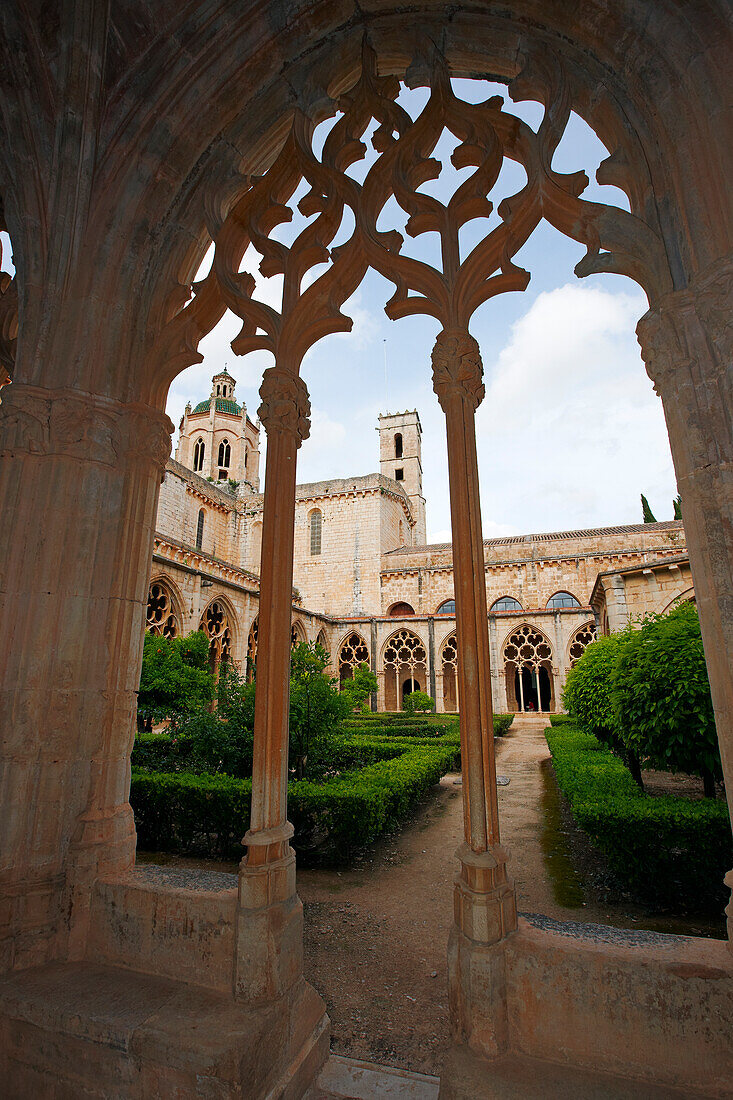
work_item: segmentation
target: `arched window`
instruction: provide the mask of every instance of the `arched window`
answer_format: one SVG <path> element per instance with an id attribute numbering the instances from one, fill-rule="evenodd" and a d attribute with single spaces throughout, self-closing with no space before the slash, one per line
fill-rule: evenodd
<path id="1" fill-rule="evenodd" d="M 490 613 L 513 611 L 522 611 L 522 606 L 515 598 L 508 596 L 504 596 L 494 602 L 490 609 Z"/>
<path id="2" fill-rule="evenodd" d="M 401 629 L 389 640 L 384 650 L 385 692 L 386 710 L 401 709 L 406 695 L 418 690 L 424 690 L 427 682 L 427 657 L 425 647 L 419 638 L 409 629 Z"/>
<path id="3" fill-rule="evenodd" d="M 436 614 L 445 615 L 455 615 L 456 612 L 455 599 L 447 599 L 437 608 Z"/>
<path id="4" fill-rule="evenodd" d="M 146 615 L 146 629 L 150 632 L 172 639 L 178 635 L 179 629 L 173 606 L 171 595 L 166 586 L 159 582 L 155 582 L 150 585 L 148 599 Z"/>
<path id="5" fill-rule="evenodd" d="M 554 707 L 554 691 L 552 669 L 552 648 L 547 638 L 536 628 L 526 624 L 514 631 L 506 641 L 503 651 L 508 706 L 510 710 L 527 711 L 552 711 Z"/>
<path id="6" fill-rule="evenodd" d="M 321 554 L 322 544 L 322 514 L 320 510 L 315 509 L 310 514 L 310 556 L 317 556 Z"/>
<path id="7" fill-rule="evenodd" d="M 571 640 L 569 647 L 569 662 L 571 669 L 582 656 L 587 646 L 597 639 L 597 630 L 595 622 L 588 622 L 576 630 Z"/>
<path id="8" fill-rule="evenodd" d="M 451 713 L 456 712 L 458 708 L 457 677 L 457 639 L 454 631 L 446 640 L 441 651 L 441 663 L 443 678 L 443 711 Z"/>
<path id="9" fill-rule="evenodd" d="M 341 685 L 347 680 L 353 679 L 354 671 L 358 666 L 369 661 L 369 651 L 363 638 L 358 632 L 352 632 L 346 638 L 341 645 L 339 653 L 339 680 Z"/>
<path id="10" fill-rule="evenodd" d="M 571 594 L 565 591 L 561 591 L 554 594 L 547 602 L 546 608 L 576 608 L 581 606 L 578 600 Z"/>
<path id="11" fill-rule="evenodd" d="M 196 538 L 196 548 L 201 550 L 203 540 L 204 524 L 205 514 L 204 509 L 200 509 L 198 514 Z"/>
<path id="12" fill-rule="evenodd" d="M 403 602 L 397 602 L 390 607 L 388 611 L 388 616 L 402 618 L 400 617 L 414 616 L 415 613 L 413 608 L 409 603 Z"/>
<path id="13" fill-rule="evenodd" d="M 199 472 L 203 469 L 205 456 L 205 444 L 203 439 L 199 438 L 196 442 L 194 447 L 193 466 L 194 471 Z"/>
<path id="14" fill-rule="evenodd" d="M 231 449 L 229 440 L 225 439 L 219 444 L 218 453 L 218 465 L 221 473 L 222 470 L 228 470 L 231 460 Z"/>
<path id="15" fill-rule="evenodd" d="M 401 459 L 403 456 L 403 439 L 401 433 L 396 433 L 394 438 L 395 454 L 395 459 Z"/>
<path id="16" fill-rule="evenodd" d="M 209 639 L 209 661 L 212 674 L 218 679 L 221 667 L 226 665 L 232 660 L 232 633 L 227 606 L 219 600 L 214 600 L 205 611 L 201 619 L 199 628 L 205 632 Z"/>
<path id="17" fill-rule="evenodd" d="M 256 677 L 256 671 L 258 640 L 258 618 L 255 618 L 251 625 L 248 637 L 246 665 L 246 678 L 248 682 L 254 681 Z"/>

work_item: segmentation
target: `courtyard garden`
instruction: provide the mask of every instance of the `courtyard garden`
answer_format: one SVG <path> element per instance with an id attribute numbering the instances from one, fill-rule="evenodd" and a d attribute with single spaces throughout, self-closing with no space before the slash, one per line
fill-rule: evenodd
<path id="1" fill-rule="evenodd" d="M 431 714 L 432 700 L 420 692 L 400 714 L 370 714 L 365 705 L 377 682 L 366 666 L 340 688 L 327 672 L 328 655 L 319 646 L 302 643 L 293 650 L 291 662 L 288 815 L 295 829 L 294 842 L 301 863 L 338 864 L 350 860 L 356 852 L 405 821 L 445 773 L 460 770 L 460 737 L 457 717 Z M 216 687 L 206 662 L 206 651 L 194 634 L 181 641 L 147 635 L 141 685 L 139 730 L 132 754 L 131 800 L 141 849 L 218 859 L 236 859 L 242 856 L 242 838 L 249 825 L 256 682 L 246 683 L 233 668 L 222 670 Z M 503 734 L 512 722 L 511 715 L 495 716 L 496 733 Z M 165 721 L 163 732 L 146 732 L 145 727 Z"/>

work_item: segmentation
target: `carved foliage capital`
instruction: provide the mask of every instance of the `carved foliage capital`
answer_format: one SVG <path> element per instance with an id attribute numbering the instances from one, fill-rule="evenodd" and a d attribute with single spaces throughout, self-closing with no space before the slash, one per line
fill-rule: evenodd
<path id="1" fill-rule="evenodd" d="M 262 402 L 258 411 L 258 415 L 266 430 L 268 436 L 277 431 L 293 435 L 299 448 L 304 439 L 308 438 L 310 431 L 310 403 L 307 388 L 304 381 L 298 376 L 278 367 L 272 367 L 264 372 L 263 381 L 259 391 Z"/>
<path id="2" fill-rule="evenodd" d="M 444 411 L 452 398 L 458 397 L 468 402 L 475 410 L 484 398 L 483 369 L 480 351 L 477 341 L 465 331 L 446 329 L 439 333 L 432 352 L 433 379 L 433 388 Z"/>
<path id="3" fill-rule="evenodd" d="M 56 455 L 111 466 L 133 459 L 147 460 L 162 469 L 170 454 L 173 425 L 167 416 L 145 406 L 123 404 L 108 399 L 66 390 L 50 390 L 16 383 L 7 387 L 0 410 L 0 454 L 9 456 L 36 455 Z"/>

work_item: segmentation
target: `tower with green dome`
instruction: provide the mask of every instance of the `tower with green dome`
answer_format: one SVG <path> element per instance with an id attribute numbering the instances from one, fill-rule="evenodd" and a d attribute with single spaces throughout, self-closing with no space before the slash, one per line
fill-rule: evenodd
<path id="1" fill-rule="evenodd" d="M 259 424 L 250 420 L 245 404 L 240 405 L 235 398 L 236 381 L 226 369 L 213 376 L 210 396 L 193 407 L 187 405 L 180 423 L 179 437 L 175 456 L 177 461 L 205 478 L 218 482 L 236 481 L 251 488 L 255 492 L 259 492 Z"/>

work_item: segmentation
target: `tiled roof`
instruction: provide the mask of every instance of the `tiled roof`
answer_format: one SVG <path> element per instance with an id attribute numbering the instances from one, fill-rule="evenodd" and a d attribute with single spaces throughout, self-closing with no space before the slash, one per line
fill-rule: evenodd
<path id="1" fill-rule="evenodd" d="M 608 535 L 622 535 L 665 530 L 682 530 L 682 525 L 679 519 L 648 524 L 637 524 L 588 529 L 511 536 L 484 540 L 484 546 L 505 546 L 578 538 L 589 538 Z M 389 552 L 393 555 L 413 553 L 417 550 L 451 550 L 452 543 L 440 543 L 423 546 L 404 546 Z"/>
<path id="2" fill-rule="evenodd" d="M 216 411 L 238 416 L 241 415 L 242 409 L 240 405 L 232 400 L 216 397 Z M 192 410 L 192 414 L 196 414 L 208 412 L 210 408 L 211 397 L 201 402 Z"/>

